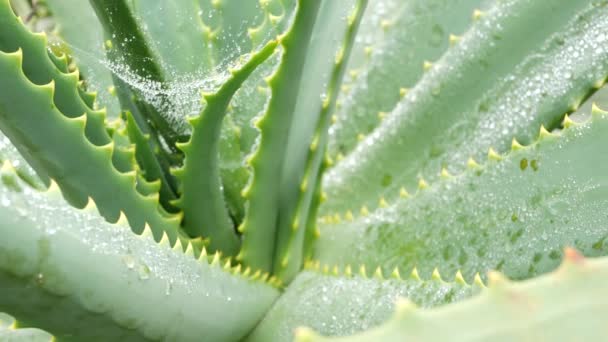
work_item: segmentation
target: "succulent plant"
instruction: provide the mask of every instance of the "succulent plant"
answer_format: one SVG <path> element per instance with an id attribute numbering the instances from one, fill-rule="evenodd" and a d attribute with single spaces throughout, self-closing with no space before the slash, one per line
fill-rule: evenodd
<path id="1" fill-rule="evenodd" d="M 0 341 L 144 341 L 244 341 L 563 340 L 600 340 L 608 312 L 603 289 L 608 278 L 608 179 L 608 112 L 600 109 L 608 100 L 608 0 L 271 0 L 249 1 L 227 0 L 0 0 L 0 228 L 0 313 Z"/>

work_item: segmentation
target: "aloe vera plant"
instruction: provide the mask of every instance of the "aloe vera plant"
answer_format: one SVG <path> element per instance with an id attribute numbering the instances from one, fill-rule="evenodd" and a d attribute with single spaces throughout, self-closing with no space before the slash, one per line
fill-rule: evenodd
<path id="1" fill-rule="evenodd" d="M 601 109 L 608 103 L 608 1 L 589 0 L 271 0 L 249 1 L 225 0 L 0 0 L 0 288 L 0 340 L 14 341 L 234 341 L 571 340 L 601 340 L 608 311 L 603 284 L 608 280 L 608 112 Z"/>

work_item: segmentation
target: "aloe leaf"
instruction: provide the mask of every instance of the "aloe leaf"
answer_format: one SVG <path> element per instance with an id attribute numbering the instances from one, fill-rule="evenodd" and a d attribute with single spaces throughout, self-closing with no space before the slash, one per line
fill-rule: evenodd
<path id="1" fill-rule="evenodd" d="M 368 135 L 381 121 L 380 117 L 391 111 L 397 103 L 406 93 L 408 88 L 413 87 L 423 74 L 423 62 L 437 60 L 449 45 L 449 34 L 460 34 L 470 25 L 471 13 L 484 1 L 480 0 L 465 0 L 455 1 L 437 0 L 431 1 L 420 0 L 403 2 L 391 13 L 384 13 L 383 22 L 377 24 L 385 29 L 380 42 L 369 47 L 369 61 L 353 72 L 357 74 L 351 89 L 347 86 L 341 100 L 341 107 L 336 113 L 336 122 L 331 128 L 331 138 L 329 148 L 330 155 L 346 154 L 356 147 L 359 134 Z"/>
<path id="2" fill-rule="evenodd" d="M 70 55 L 75 59 L 84 78 L 88 90 L 96 92 L 98 105 L 102 108 L 106 106 L 109 117 L 116 117 L 120 111 L 118 100 L 111 92 L 113 86 L 111 66 L 105 55 L 103 47 L 104 38 L 102 28 L 98 22 L 95 13 L 87 1 L 77 0 L 47 0 L 46 2 L 52 11 L 58 34 L 65 42 Z"/>
<path id="3" fill-rule="evenodd" d="M 139 108 L 142 117 L 139 121 L 145 120 L 152 128 L 152 132 L 157 132 L 170 150 L 174 149 L 176 144 L 181 138 L 181 133 L 176 125 L 172 123 L 168 108 L 170 102 L 168 92 L 164 90 L 166 78 L 157 52 L 149 42 L 149 38 L 126 1 L 90 0 L 90 3 L 103 27 L 107 38 L 106 46 L 110 60 L 120 65 L 123 70 L 113 70 L 116 84 L 123 93 L 132 93 L 130 100 Z M 127 107 L 127 103 L 122 99 L 122 107 Z M 118 78 L 122 82 L 116 82 Z M 139 113 L 133 110 L 133 114 Z"/>
<path id="4" fill-rule="evenodd" d="M 585 98 L 604 82 L 608 74 L 607 51 L 602 41 L 606 33 L 608 8 L 594 1 L 571 2 L 564 4 L 542 1 L 520 0 L 511 2 L 497 2 L 485 13 L 476 13 L 477 21 L 455 46 L 449 49 L 438 62 L 433 64 L 421 80 L 383 121 L 381 125 L 363 140 L 355 150 L 326 174 L 325 185 L 328 201 L 323 207 L 324 214 L 364 206 L 376 208 L 383 198 L 389 201 L 398 197 L 401 187 L 411 190 L 419 177 L 436 178 L 442 165 L 452 172 L 462 168 L 468 156 L 479 158 L 481 152 L 493 145 L 499 152 L 506 150 L 512 136 L 525 143 L 530 141 L 541 123 L 550 129 L 557 126 L 565 113 L 576 109 Z"/>
<path id="5" fill-rule="evenodd" d="M 385 279 L 380 272 L 376 272 L 372 278 L 363 270 L 353 275 L 349 267 L 343 271 L 316 264 L 297 276 L 273 306 L 269 312 L 247 339 L 249 341 L 292 341 L 294 330 L 301 326 L 307 326 L 324 335 L 335 336 L 350 335 L 376 326 L 387 320 L 394 310 L 395 300 L 400 297 L 406 297 L 424 308 L 446 304 L 466 298 L 478 292 L 484 285 L 478 282 L 469 286 L 460 277 L 454 282 L 444 282 L 437 273 L 431 280 L 421 280 L 415 272 L 403 280 L 396 269 L 390 277 Z"/>
<path id="6" fill-rule="evenodd" d="M 253 174 L 248 188 L 243 190 L 243 194 L 248 200 L 248 206 L 245 218 L 239 229 L 244 235 L 242 248 L 237 258 L 253 268 L 268 271 L 272 269 L 275 246 L 276 227 L 279 210 L 280 190 L 274 184 L 280 180 L 291 126 L 300 82 L 310 38 L 321 0 L 305 1 L 300 0 L 291 30 L 280 38 L 280 42 L 283 49 L 283 54 L 278 68 L 268 81 L 272 94 L 265 113 L 256 124 L 261 133 L 259 146 L 247 163 L 253 168 Z"/>
<path id="7" fill-rule="evenodd" d="M 5 89 L 0 97 L 1 128 L 35 169 L 55 179 L 70 202 L 77 207 L 84 207 L 89 196 L 99 203 L 101 212 L 107 220 L 114 222 L 118 220 L 121 211 L 125 213 L 135 232 L 141 232 L 146 222 L 151 226 L 158 240 L 165 231 L 174 242 L 178 235 L 180 217 L 176 216 L 172 217 L 159 211 L 158 195 L 145 197 L 135 191 L 136 172 L 120 173 L 111 162 L 115 146 L 111 140 L 102 146 L 96 146 L 89 136 L 103 132 L 103 116 L 96 112 L 84 111 L 74 117 L 68 117 L 60 110 L 59 103 L 76 110 L 82 107 L 82 103 L 61 94 L 68 94 L 77 91 L 75 87 L 70 88 L 71 76 L 57 74 L 51 79 L 43 72 L 33 69 L 26 76 L 27 64 L 43 66 L 45 60 L 28 49 L 29 40 L 23 40 L 22 49 L 8 53 L 0 51 L 0 70 L 3 76 L 0 80 L 1 89 Z M 9 27 L 14 19 L 6 2 L 0 8 L 3 27 Z M 27 97 L 28 101 L 17 101 L 13 99 Z M 31 82 L 50 82 L 45 85 L 38 85 Z M 91 135 L 87 136 L 86 127 L 91 127 Z M 106 135 L 100 135 L 99 139 L 111 139 Z M 89 114 L 98 114 L 89 118 Z M 24 60 L 23 52 L 27 53 Z"/>
<path id="8" fill-rule="evenodd" d="M 303 262 L 307 222 L 310 210 L 315 211 L 311 206 L 316 189 L 316 183 L 320 182 L 327 144 L 327 130 L 330 120 L 330 112 L 334 109 L 340 85 L 343 79 L 348 58 L 356 36 L 358 27 L 367 5 L 367 0 L 359 0 L 344 24 L 340 21 L 343 3 L 326 1 L 321 8 L 320 22 L 331 23 L 330 28 L 320 25 L 316 27 L 311 40 L 311 44 L 308 61 L 305 67 L 306 74 L 319 75 L 328 74 L 328 77 L 307 77 L 300 86 L 301 95 L 295 109 L 295 119 L 293 123 L 281 185 L 281 212 L 278 219 L 277 247 L 275 253 L 274 273 L 286 281 L 292 279 L 300 269 Z M 327 35 L 337 34 L 343 35 L 343 43 L 334 57 L 330 58 L 319 51 L 333 51 L 331 45 L 332 39 L 327 39 Z M 327 83 L 325 99 L 317 98 L 315 89 L 323 88 L 323 83 Z M 323 72 L 330 65 L 330 72 Z M 326 18 L 331 15 L 338 18 Z M 310 141 L 309 147 L 305 145 Z"/>
<path id="9" fill-rule="evenodd" d="M 367 216 L 355 217 L 350 212 L 345 223 L 322 225 L 321 236 L 316 245 L 317 257 L 324 263 L 382 265 L 385 270 L 397 266 L 405 270 L 416 265 L 422 274 L 428 274 L 437 264 L 442 274 L 450 275 L 460 269 L 468 280 L 476 272 L 484 272 L 490 269 L 500 270 L 509 277 L 517 279 L 527 278 L 547 272 L 557 266 L 563 246 L 574 246 L 588 256 L 605 255 L 607 251 L 608 221 L 602 209 L 606 204 L 607 194 L 608 160 L 596 156 L 603 155 L 608 137 L 608 115 L 596 107 L 590 123 L 576 124 L 568 118 L 563 122 L 568 128 L 559 133 L 549 133 L 542 127 L 539 140 L 525 147 L 514 141 L 511 154 L 501 156 L 491 151 L 487 165 L 481 166 L 471 160 L 469 169 L 461 175 L 451 176 L 421 190 L 410 198 L 404 198 Z M 336 222 L 337 217 L 324 219 Z"/>
<path id="10" fill-rule="evenodd" d="M 0 340 L 8 342 L 50 342 L 54 341 L 53 336 L 43 330 L 32 328 L 23 328 L 17 327 L 18 322 L 10 315 L 0 312 Z"/>
<path id="11" fill-rule="evenodd" d="M 5 204 L 0 207 L 0 271 L 4 292 L 0 299 L 0 310 L 8 310 L 26 325 L 32 324 L 60 336 L 70 332 L 75 340 L 155 339 L 187 341 L 196 341 L 202 338 L 212 340 L 237 340 L 251 330 L 278 295 L 278 291 L 260 280 L 253 280 L 242 275 L 228 264 L 222 266 L 217 255 L 210 264 L 205 253 L 195 258 L 192 245 L 183 246 L 179 242 L 172 246 L 166 235 L 159 244 L 153 240 L 151 231 L 147 228 L 140 236 L 133 234 L 124 223 L 108 224 L 97 216 L 92 205 L 81 212 L 63 203 L 58 188 L 54 185 L 45 193 L 32 190 L 16 178 L 6 163 L 2 169 L 3 179 L 12 175 L 13 181 L 10 189 L 5 185 L 0 186 L 0 196 Z"/>
<path id="12" fill-rule="evenodd" d="M 218 161 L 219 153 L 219 139 L 226 110 L 233 95 L 256 68 L 273 53 L 278 43 L 277 41 L 271 41 L 259 51 L 253 53 L 248 61 L 241 68 L 231 70 L 232 75 L 220 88 L 217 92 L 203 95 L 206 105 L 202 112 L 199 116 L 189 119 L 192 131 L 189 141 L 178 145 L 185 155 L 185 159 L 183 167 L 174 171 L 174 175 L 180 182 L 181 197 L 174 203 L 184 211 L 184 229 L 193 236 L 202 236 L 209 240 L 209 247 L 212 251 L 221 250 L 227 255 L 234 255 L 238 252 L 239 242 L 236 232 L 228 214 L 221 187 L 220 170 Z"/>
<path id="13" fill-rule="evenodd" d="M 177 187 L 175 178 L 164 170 L 169 169 L 169 164 L 161 165 L 162 159 L 157 159 L 153 150 L 154 144 L 150 143 L 150 136 L 143 133 L 137 124 L 131 113 L 127 111 L 126 116 L 126 130 L 129 138 L 135 146 L 135 153 L 136 159 L 143 172 L 145 179 L 149 182 L 160 181 L 160 187 L 158 191 L 160 196 L 159 200 L 163 207 L 172 212 L 175 207 L 170 203 L 178 197 L 174 190 Z"/>
<path id="14" fill-rule="evenodd" d="M 547 341 L 583 340 L 589 341 L 603 338 L 608 304 L 605 299 L 603 285 L 608 277 L 607 258 L 585 260 L 573 250 L 567 250 L 564 261 L 559 269 L 548 275 L 521 283 L 511 283 L 499 274 L 492 274 L 489 287 L 476 297 L 450 306 L 427 310 L 419 310 L 410 302 L 403 300 L 398 303 L 396 312 L 390 320 L 380 327 L 358 335 L 342 338 L 323 338 L 316 336 L 307 329 L 299 331 L 297 342 L 334 341 L 362 342 L 367 341 L 403 341 L 407 340 L 432 341 L 505 341 L 524 340 Z"/>

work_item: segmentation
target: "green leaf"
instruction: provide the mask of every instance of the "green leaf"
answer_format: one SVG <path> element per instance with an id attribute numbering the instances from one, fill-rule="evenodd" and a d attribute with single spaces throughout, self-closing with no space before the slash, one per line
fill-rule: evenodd
<path id="1" fill-rule="evenodd" d="M 608 142 L 608 115 L 595 107 L 592 119 L 584 124 L 575 124 L 569 119 L 565 120 L 566 129 L 558 134 L 549 133 L 543 129 L 538 140 L 525 148 L 514 141 L 513 150 L 508 156 L 491 155 L 487 165 L 482 167 L 473 162 L 463 174 L 440 181 L 409 198 L 400 200 L 367 216 L 359 216 L 352 222 L 322 226 L 320 239 L 316 245 L 318 259 L 324 263 L 380 265 L 386 270 L 396 266 L 406 270 L 416 265 L 423 275 L 429 274 L 436 265 L 442 273 L 449 276 L 460 269 L 468 280 L 475 273 L 493 269 L 502 271 L 509 277 L 517 279 L 527 278 L 550 271 L 558 264 L 563 246 L 574 246 L 588 256 L 606 255 L 608 251 L 607 236 L 608 218 L 603 209 L 608 203 L 608 159 L 597 157 L 603 155 Z"/>
<path id="2" fill-rule="evenodd" d="M 47 4 L 53 12 L 53 19 L 56 24 L 58 33 L 67 46 L 68 52 L 76 61 L 87 86 L 87 90 L 96 92 L 97 101 L 101 107 L 106 107 L 109 117 L 116 117 L 120 111 L 118 99 L 110 93 L 113 86 L 111 66 L 105 55 L 103 47 L 104 38 L 103 30 L 96 17 L 95 13 L 87 1 L 79 0 L 46 0 Z"/>
<path id="3" fill-rule="evenodd" d="M 458 39 L 453 34 L 460 34 L 470 25 L 471 13 L 483 0 L 417 0 L 401 2 L 394 10 L 379 17 L 384 21 L 376 24 L 384 28 L 380 41 L 373 41 L 373 34 L 363 31 L 360 40 L 365 40 L 369 34 L 371 43 L 368 61 L 354 71 L 356 78 L 341 92 L 341 106 L 336 113 L 336 122 L 331 128 L 331 138 L 328 152 L 332 157 L 341 154 L 345 155 L 358 145 L 358 134 L 368 135 L 381 121 L 381 117 L 392 110 L 409 88 L 413 87 L 423 74 L 423 62 L 437 60 L 448 48 L 450 39 Z"/>
<path id="4" fill-rule="evenodd" d="M 608 276 L 608 261 L 605 257 L 597 260 L 585 260 L 574 251 L 569 250 L 561 267 L 554 273 L 521 283 L 511 283 L 498 274 L 493 274 L 488 288 L 474 298 L 449 306 L 428 310 L 417 310 L 411 302 L 401 300 L 397 305 L 397 310 L 392 319 L 380 327 L 355 336 L 343 338 L 323 338 L 316 336 L 307 329 L 299 331 L 297 342 L 336 341 L 363 342 L 368 341 L 519 341 L 527 340 L 540 341 L 561 341 L 578 340 L 591 341 L 603 339 L 608 303 L 605 299 L 604 285 Z"/>
<path id="5" fill-rule="evenodd" d="M 42 330 L 33 328 L 17 328 L 18 322 L 10 315 L 0 312 L 0 340 L 8 342 L 50 342 L 54 341 L 53 336 Z"/>
<path id="6" fill-rule="evenodd" d="M 219 153 L 219 141 L 222 125 L 226 110 L 233 95 L 256 68 L 260 64 L 273 54 L 278 42 L 272 41 L 259 51 L 253 53 L 248 61 L 241 68 L 231 70 L 232 76 L 223 84 L 217 92 L 203 95 L 206 105 L 202 112 L 199 116 L 189 119 L 192 129 L 192 133 L 188 142 L 177 145 L 184 152 L 185 158 L 183 167 L 172 172 L 180 182 L 180 189 L 181 197 L 174 203 L 184 211 L 184 229 L 192 236 L 199 236 L 209 239 L 209 248 L 213 251 L 220 250 L 226 255 L 236 255 L 240 243 L 226 207 L 221 187 L 220 170 L 218 161 Z"/>
<path id="7" fill-rule="evenodd" d="M 477 13 L 478 19 L 456 46 L 449 49 L 432 67 L 391 113 L 386 116 L 381 125 L 363 140 L 355 150 L 325 175 L 325 187 L 328 200 L 322 208 L 324 214 L 358 209 L 364 205 L 371 209 L 377 207 L 383 198 L 389 202 L 398 197 L 401 186 L 410 191 L 420 177 L 436 179 L 442 166 L 453 172 L 462 169 L 468 157 L 479 158 L 491 145 L 500 152 L 506 150 L 513 136 L 524 143 L 530 142 L 541 123 L 551 130 L 558 125 L 564 113 L 575 110 L 586 97 L 602 85 L 608 74 L 608 52 L 600 38 L 608 33 L 608 8 L 595 1 L 580 1 L 561 4 L 546 1 L 518 0 L 510 2 L 497 2 L 485 13 Z"/>
<path id="8" fill-rule="evenodd" d="M 316 184 L 321 181 L 322 172 L 325 168 L 325 158 L 327 142 L 327 130 L 330 120 L 330 114 L 334 107 L 346 68 L 346 62 L 349 58 L 359 26 L 367 5 L 367 0 L 359 0 L 345 22 L 341 20 L 343 2 L 326 1 L 320 11 L 319 23 L 330 23 L 329 28 L 324 25 L 317 25 L 313 34 L 304 73 L 308 75 L 325 75 L 314 77 L 306 77 L 300 86 L 300 95 L 295 110 L 295 115 L 290 134 L 285 164 L 282 174 L 281 189 L 281 209 L 278 220 L 277 248 L 275 252 L 274 273 L 285 280 L 291 280 L 300 269 L 303 261 L 309 212 L 317 209 L 311 206 L 316 190 Z M 335 39 L 328 39 L 328 35 L 343 35 L 343 42 L 334 55 L 330 54 L 336 49 L 331 44 Z M 326 82 L 324 98 L 318 96 L 318 89 L 323 89 Z"/>
<path id="9" fill-rule="evenodd" d="M 406 279 L 401 279 L 398 272 L 394 272 L 391 278 L 385 279 L 380 275 L 370 279 L 365 275 L 352 275 L 349 268 L 346 274 L 340 274 L 336 268 L 332 272 L 326 267 L 323 274 L 308 270 L 299 274 L 248 338 L 247 341 L 292 341 L 295 328 L 307 326 L 324 335 L 339 336 L 348 335 L 363 331 L 386 321 L 394 310 L 394 303 L 397 297 L 407 297 L 423 307 L 432 307 L 449 303 L 468 297 L 478 292 L 481 288 L 479 282 L 469 287 L 461 278 L 456 282 L 451 283 L 445 282 L 437 276 L 429 280 L 422 280 L 414 273 Z"/>
<path id="10" fill-rule="evenodd" d="M 12 176 L 17 189 L 0 186 L 1 205 L 0 210 L 0 280 L 3 294 L 0 298 L 0 310 L 10 311 L 24 324 L 44 328 L 59 337 L 71 335 L 72 340 L 140 340 L 144 338 L 159 340 L 197 341 L 202 338 L 215 341 L 240 339 L 253 328 L 278 295 L 278 291 L 265 283 L 245 277 L 228 264 L 221 266 L 218 254 L 210 264 L 205 253 L 195 258 L 192 245 L 182 246 L 179 242 L 172 247 L 166 237 L 157 245 L 148 228 L 138 237 L 124 223 L 110 224 L 105 222 L 90 208 L 80 212 L 64 203 L 56 186 L 44 193 L 33 190 L 16 178 L 9 164 L 2 168 L 3 179 Z"/>
<path id="11" fill-rule="evenodd" d="M 272 268 L 275 248 L 279 210 L 280 190 L 275 184 L 280 179 L 286 156 L 288 139 L 298 94 L 297 90 L 301 79 L 310 38 L 321 0 L 304 1 L 298 0 L 298 9 L 291 30 L 279 39 L 284 51 L 278 69 L 268 80 L 272 94 L 265 113 L 256 123 L 261 132 L 260 142 L 257 149 L 247 162 L 253 169 L 252 178 L 247 188 L 243 190 L 243 195 L 249 201 L 245 219 L 238 230 L 244 234 L 242 247 L 237 259 L 254 268 L 269 272 Z"/>
<path id="12" fill-rule="evenodd" d="M 99 206 L 100 211 L 107 220 L 114 223 L 118 220 L 121 212 L 125 213 L 134 231 L 140 233 L 148 222 L 158 240 L 165 231 L 174 242 L 179 234 L 178 224 L 181 218 L 163 213 L 158 204 L 158 195 L 144 196 L 135 191 L 136 171 L 121 173 L 112 162 L 115 146 L 106 132 L 103 112 L 96 112 L 86 107 L 76 89 L 77 74 L 64 74 L 57 70 L 48 59 L 43 36 L 27 34 L 12 13 L 7 1 L 0 2 L 0 22 L 3 28 L 0 43 L 0 88 L 5 89 L 0 96 L 0 127 L 39 174 L 55 179 L 70 202 L 77 207 L 85 207 L 90 196 Z"/>

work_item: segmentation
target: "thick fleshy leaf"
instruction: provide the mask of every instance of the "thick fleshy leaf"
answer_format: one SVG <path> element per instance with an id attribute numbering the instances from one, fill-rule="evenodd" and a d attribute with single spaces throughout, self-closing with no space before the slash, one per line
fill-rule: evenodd
<path id="1" fill-rule="evenodd" d="M 410 301 L 400 301 L 397 305 L 397 310 L 393 318 L 380 327 L 358 335 L 342 338 L 322 338 L 315 335 L 307 329 L 300 330 L 296 342 L 339 341 L 357 342 L 388 341 L 534 341 L 596 341 L 605 339 L 605 323 L 608 318 L 605 284 L 608 278 L 608 261 L 605 257 L 598 260 L 585 260 L 573 250 L 567 250 L 565 260 L 557 271 L 549 275 L 521 283 L 511 283 L 499 274 L 492 275 L 488 289 L 472 299 L 449 306 L 428 310 L 417 310 Z"/>
<path id="2" fill-rule="evenodd" d="M 2 175 L 0 217 L 0 310 L 11 312 L 24 324 L 42 328 L 57 336 L 70 335 L 77 340 L 140 340 L 144 338 L 185 341 L 214 340 L 238 340 L 253 328 L 278 295 L 278 291 L 262 281 L 249 279 L 221 262 L 217 254 L 211 262 L 204 253 L 196 260 L 192 245 L 187 245 L 185 254 L 181 243 L 171 246 L 166 235 L 160 243 L 155 242 L 148 228 L 139 236 L 132 233 L 125 223 L 109 224 L 97 215 L 93 201 L 82 212 L 65 204 L 55 184 L 45 194 L 31 189 L 17 178 L 6 162 L 1 171 Z"/>
<path id="3" fill-rule="evenodd" d="M 0 312 L 0 340 L 7 342 L 53 342 L 54 340 L 53 336 L 42 330 L 34 328 L 17 328 L 18 322 L 10 315 Z"/>
<path id="4" fill-rule="evenodd" d="M 93 10 L 90 6 L 88 1 L 78 0 L 47 0 L 48 5 L 53 13 L 53 17 L 58 33 L 65 43 L 68 52 L 77 63 L 87 85 L 87 89 L 96 93 L 99 107 L 107 107 L 108 116 L 116 117 L 120 111 L 118 100 L 111 92 L 113 84 L 111 71 L 113 67 L 107 59 L 103 48 L 105 39 L 100 25 Z"/>
<path id="5" fill-rule="evenodd" d="M 455 34 L 460 34 L 470 25 L 472 11 L 485 1 L 479 0 L 417 0 L 415 1 L 403 1 L 388 13 L 383 13 L 381 22 L 376 24 L 384 29 L 379 42 L 369 40 L 369 60 L 353 72 L 357 75 L 350 83 L 344 87 L 340 102 L 341 106 L 336 112 L 336 122 L 331 128 L 329 153 L 333 158 L 339 154 L 345 155 L 357 146 L 359 134 L 367 135 L 382 121 L 381 117 L 391 110 L 406 93 L 408 88 L 412 88 L 424 73 L 424 61 L 436 61 L 450 44 L 450 38 L 454 42 Z M 364 31 L 359 39 L 367 39 L 366 35 L 374 35 Z M 374 1 L 379 4 L 388 1 Z M 374 10 L 372 1 L 370 11 Z"/>
<path id="6" fill-rule="evenodd" d="M 401 186 L 411 191 L 418 177 L 436 178 L 442 166 L 453 172 L 462 168 L 469 155 L 477 158 L 492 145 L 500 152 L 506 150 L 513 136 L 524 143 L 530 142 L 542 123 L 550 129 L 558 126 L 564 114 L 576 109 L 585 98 L 604 82 L 608 73 L 608 50 L 604 41 L 608 31 L 608 8 L 595 0 L 560 3 L 550 1 L 518 0 L 509 2 L 498 1 L 485 13 L 475 13 L 478 19 L 457 44 L 446 52 L 439 61 L 433 64 L 421 80 L 371 134 L 364 138 L 353 152 L 328 172 L 325 177 L 327 200 L 322 209 L 324 213 L 357 209 L 364 205 L 371 209 L 377 207 L 383 198 L 389 201 L 398 197 Z"/>
<path id="7" fill-rule="evenodd" d="M 608 114 L 595 107 L 591 120 L 583 124 L 576 124 L 567 118 L 564 123 L 568 128 L 555 135 L 542 129 L 538 141 L 525 147 L 513 142 L 513 151 L 505 157 L 491 152 L 486 166 L 481 167 L 471 160 L 469 169 L 461 175 L 448 178 L 421 190 L 410 198 L 404 198 L 367 216 L 359 216 L 354 219 L 350 213 L 338 224 L 322 225 L 321 236 L 317 244 L 317 257 L 324 263 L 380 265 L 387 270 L 396 266 L 405 269 L 417 266 L 422 274 L 429 274 L 436 265 L 443 274 L 448 276 L 461 269 L 467 279 L 477 272 L 485 273 L 489 269 L 501 270 L 510 278 L 526 278 L 549 271 L 558 265 L 563 246 L 574 246 L 588 256 L 606 255 L 608 251 L 608 219 L 603 208 L 608 204 L 608 158 L 603 158 L 608 141 Z M 335 222 L 338 217 L 325 217 L 326 221 Z"/>
<path id="8" fill-rule="evenodd" d="M 461 278 L 452 283 L 445 282 L 437 275 L 431 280 L 422 280 L 414 273 L 406 279 L 402 279 L 396 271 L 390 278 L 384 279 L 380 273 L 369 279 L 366 274 L 340 274 L 337 269 L 333 270 L 325 267 L 325 274 L 320 274 L 318 269 L 314 271 L 305 271 L 299 274 L 248 338 L 247 341 L 292 341 L 294 330 L 300 326 L 307 326 L 324 335 L 333 336 L 345 336 L 366 330 L 386 321 L 394 310 L 395 300 L 399 297 L 406 297 L 423 307 L 432 307 L 450 303 L 473 295 L 481 289 L 482 284 L 467 285 Z"/>

